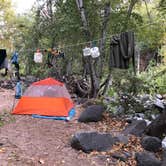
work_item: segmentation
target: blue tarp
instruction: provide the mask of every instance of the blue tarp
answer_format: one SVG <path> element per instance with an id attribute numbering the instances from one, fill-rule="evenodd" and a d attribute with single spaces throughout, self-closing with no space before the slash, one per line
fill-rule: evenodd
<path id="1" fill-rule="evenodd" d="M 69 113 L 67 117 L 53 116 L 46 116 L 33 114 L 32 117 L 35 118 L 49 119 L 56 120 L 60 120 L 69 121 L 74 117 L 76 112 L 74 108 L 72 108 Z"/>

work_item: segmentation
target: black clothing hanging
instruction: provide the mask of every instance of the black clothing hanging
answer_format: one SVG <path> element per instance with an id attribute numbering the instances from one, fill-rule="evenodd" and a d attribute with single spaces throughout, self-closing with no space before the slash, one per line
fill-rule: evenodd
<path id="1" fill-rule="evenodd" d="M 134 49 L 135 46 L 134 41 L 134 32 L 130 31 L 128 32 L 124 32 L 119 35 L 115 35 L 111 38 L 110 47 L 110 67 L 113 67 L 123 69 L 128 69 L 129 67 L 129 63 L 131 57 L 132 59 L 134 70 L 135 68 Z"/>

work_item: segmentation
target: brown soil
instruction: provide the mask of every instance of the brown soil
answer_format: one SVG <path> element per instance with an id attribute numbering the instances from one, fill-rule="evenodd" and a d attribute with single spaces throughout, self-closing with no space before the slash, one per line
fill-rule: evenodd
<path id="1" fill-rule="evenodd" d="M 0 129 L 0 166 L 36 166 L 40 165 L 49 166 L 89 166 L 93 165 L 96 166 L 111 165 L 115 165 L 109 159 L 106 155 L 99 154 L 93 155 L 86 154 L 80 151 L 77 151 L 71 148 L 70 144 L 70 140 L 75 132 L 81 131 L 88 131 L 97 130 L 98 125 L 94 123 L 86 124 L 77 122 L 77 118 L 81 111 L 81 106 L 76 106 L 77 115 L 73 120 L 69 122 L 32 118 L 31 116 L 11 115 L 10 112 L 12 109 L 14 98 L 14 92 L 11 90 L 0 89 L 0 121 L 2 121 Z"/>

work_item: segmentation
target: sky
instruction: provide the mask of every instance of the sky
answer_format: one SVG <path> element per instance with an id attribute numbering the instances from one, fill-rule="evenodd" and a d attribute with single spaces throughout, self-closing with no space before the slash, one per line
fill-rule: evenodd
<path id="1" fill-rule="evenodd" d="M 32 5 L 34 4 L 35 0 L 12 0 L 12 2 L 15 8 L 16 8 L 16 12 L 19 13 L 23 13 L 31 9 Z"/>

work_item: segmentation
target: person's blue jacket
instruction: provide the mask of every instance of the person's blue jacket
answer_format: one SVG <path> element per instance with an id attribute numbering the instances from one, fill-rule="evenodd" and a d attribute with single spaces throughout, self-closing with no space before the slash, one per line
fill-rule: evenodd
<path id="1" fill-rule="evenodd" d="M 18 56 L 19 56 L 18 52 L 15 51 L 12 56 L 11 59 L 11 63 L 18 63 Z"/>

